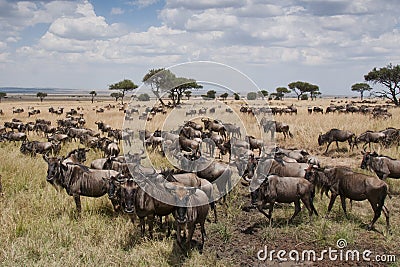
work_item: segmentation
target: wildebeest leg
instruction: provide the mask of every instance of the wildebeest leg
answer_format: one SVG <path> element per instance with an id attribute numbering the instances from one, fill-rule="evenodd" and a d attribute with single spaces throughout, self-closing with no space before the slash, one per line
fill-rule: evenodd
<path id="1" fill-rule="evenodd" d="M 329 142 L 326 149 L 324 153 L 327 153 L 328 149 L 332 142 Z"/>
<path id="2" fill-rule="evenodd" d="M 318 217 L 318 214 L 313 204 L 313 201 L 311 197 L 309 196 L 305 196 L 301 198 L 302 201 L 306 207 L 309 212 L 309 217 L 311 222 L 311 217 L 314 212 Z"/>
<path id="3" fill-rule="evenodd" d="M 382 209 L 386 219 L 386 224 L 387 232 L 390 233 L 390 229 L 389 218 L 389 210 L 385 207 L 387 206 L 383 206 L 383 209 Z"/>
<path id="4" fill-rule="evenodd" d="M 195 224 L 196 223 L 192 222 L 188 224 L 188 236 L 186 241 L 188 249 L 189 250 L 191 250 L 191 242 L 195 228 Z"/>
<path id="5" fill-rule="evenodd" d="M 336 141 L 337 150 L 339 150 L 338 141 Z"/>
<path id="6" fill-rule="evenodd" d="M 337 196 L 339 196 L 335 193 L 331 193 L 331 197 L 328 207 L 327 214 L 328 216 L 328 214 L 331 210 L 335 201 Z"/>
<path id="7" fill-rule="evenodd" d="M 75 202 L 78 214 L 82 213 L 81 212 L 81 206 L 80 195 L 73 195 Z"/>
<path id="8" fill-rule="evenodd" d="M 211 210 L 212 209 L 214 212 L 214 223 L 217 223 L 218 221 L 217 214 L 216 205 L 214 201 L 210 203 Z"/>
<path id="9" fill-rule="evenodd" d="M 271 218 L 271 216 L 273 208 L 273 204 L 271 202 L 269 208 L 269 213 L 267 214 L 263 209 L 264 205 L 265 207 L 266 201 L 263 201 L 262 204 L 257 205 L 257 208 L 259 212 L 260 212 L 270 220 Z"/>
<path id="10" fill-rule="evenodd" d="M 180 248 L 183 249 L 181 241 L 181 235 L 182 227 L 180 226 L 182 226 L 179 222 L 177 225 L 177 243 Z"/>
<path id="11" fill-rule="evenodd" d="M 290 217 L 289 223 L 292 223 L 293 220 L 296 216 L 301 210 L 300 204 L 300 200 L 298 199 L 297 198 L 294 202 L 295 206 L 295 211 L 291 218 Z"/>
<path id="12" fill-rule="evenodd" d="M 154 215 L 149 215 L 147 218 L 149 229 L 149 236 L 152 240 L 153 236 L 153 229 L 154 219 Z"/>
<path id="13" fill-rule="evenodd" d="M 348 217 L 346 209 L 346 198 L 342 195 L 340 195 L 341 203 L 344 213 L 347 219 L 348 219 Z"/>
<path id="14" fill-rule="evenodd" d="M 139 220 L 140 220 L 140 224 L 141 236 L 143 239 L 145 232 L 145 217 L 140 217 Z"/>
<path id="15" fill-rule="evenodd" d="M 204 244 L 206 239 L 207 239 L 207 237 L 205 229 L 204 222 L 202 222 L 200 223 L 201 229 L 202 239 L 202 243 L 201 248 L 203 249 Z"/>

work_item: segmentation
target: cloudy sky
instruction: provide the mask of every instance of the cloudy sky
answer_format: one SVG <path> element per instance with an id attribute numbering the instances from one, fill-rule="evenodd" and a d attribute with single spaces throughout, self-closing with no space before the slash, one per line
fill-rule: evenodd
<path id="1" fill-rule="evenodd" d="M 351 85 L 363 81 L 363 75 L 375 67 L 383 67 L 390 63 L 400 64 L 400 21 L 398 0 L 194 0 L 126 0 L 104 1 L 100 0 L 56 1 L 22 1 L 0 0 L 0 86 L 77 88 L 86 90 L 105 89 L 111 84 L 127 78 L 140 85 L 143 77 L 149 69 L 169 66 L 190 61 L 213 61 L 229 65 L 241 71 L 252 79 L 261 88 L 269 91 L 297 80 L 305 81 L 318 85 L 322 94 L 349 94 Z"/>

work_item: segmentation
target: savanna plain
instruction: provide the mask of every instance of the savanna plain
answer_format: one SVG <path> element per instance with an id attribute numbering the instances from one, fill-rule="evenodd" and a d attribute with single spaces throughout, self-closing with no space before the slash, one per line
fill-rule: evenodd
<path id="1" fill-rule="evenodd" d="M 329 199 L 316 195 L 314 203 L 320 216 L 314 217 L 311 223 L 304 208 L 292 224 L 287 221 L 293 213 L 293 205 L 282 205 L 274 209 L 272 225 L 260 212 L 253 210 L 246 212 L 241 209 L 250 203 L 249 189 L 239 182 L 228 195 L 226 204 L 217 204 L 219 221 L 214 224 L 211 211 L 206 225 L 207 238 L 202 251 L 195 249 L 189 252 L 182 252 L 177 245 L 174 233 L 168 238 L 164 227 L 156 227 L 154 238 L 141 238 L 137 220 L 133 226 L 128 216 L 122 213 L 116 214 L 107 196 L 96 198 L 82 197 L 82 214 L 78 217 L 73 199 L 64 191 L 57 192 L 46 180 L 47 164 L 40 155 L 33 157 L 20 153 L 20 144 L 11 142 L 0 142 L 0 171 L 3 192 L 0 198 L 0 266 L 265 266 L 270 265 L 293 266 L 398 266 L 400 259 L 400 180 L 387 179 L 392 197 L 386 199 L 385 205 L 390 211 L 391 233 L 386 232 L 383 214 L 378 220 L 373 231 L 369 231 L 365 228 L 374 215 L 368 201 L 354 202 L 347 220 L 342 210 L 338 198 L 331 213 L 325 218 Z M 292 104 L 298 108 L 298 115 L 276 115 L 274 119 L 288 124 L 294 137 L 285 139 L 277 132 L 277 146 L 304 149 L 320 160 L 322 166 L 347 166 L 357 171 L 376 176 L 370 171 L 360 169 L 362 147 L 350 150 L 347 143 L 339 143 L 339 149 L 332 143 L 328 153 L 324 154 L 326 146 L 318 146 L 318 135 L 334 128 L 352 131 L 357 135 L 367 130 L 382 130 L 388 127 L 400 128 L 400 108 L 388 108 L 393 117 L 384 120 L 361 114 L 308 114 L 307 106 L 321 106 L 325 109 L 330 103 L 345 104 L 356 99 L 318 99 L 314 101 L 300 101 L 289 99 L 281 101 L 248 101 L 250 106 L 287 106 Z M 65 117 L 65 113 L 60 116 L 49 113 L 47 108 L 63 106 L 67 112 L 70 108 L 82 107 L 87 128 L 98 130 L 95 122 L 101 120 L 115 128 L 123 128 L 124 113 L 117 108 L 105 109 L 104 113 L 96 113 L 95 108 L 116 105 L 115 100 L 98 98 L 93 104 L 89 99 L 66 98 L 60 99 L 48 97 L 42 102 L 32 99 L 14 101 L 10 99 L 3 99 L 0 108 L 4 113 L 0 118 L 1 124 L 14 118 L 27 122 L 39 118 L 50 120 L 54 126 L 57 120 Z M 398 262 L 331 261 L 327 258 L 316 262 L 297 262 L 259 261 L 256 253 L 267 246 L 269 250 L 310 250 L 321 251 L 329 247 L 336 248 L 337 239 L 345 239 L 349 250 L 371 250 L 374 255 L 396 255 Z M 228 98 L 221 107 L 216 109 L 216 113 L 224 117 L 225 105 L 229 105 L 243 124 L 254 124 L 248 128 L 254 127 L 255 120 L 237 111 L 243 103 Z M 381 154 L 400 159 L 400 153 L 397 147 L 384 148 L 374 144 L 375 149 Z M 12 107 L 34 107 L 42 111 L 30 118 L 27 113 L 13 114 Z M 148 126 L 154 130 L 159 127 L 168 115 L 157 114 Z M 70 150 L 83 146 L 73 141 L 62 146 L 60 155 L 65 156 Z M 87 155 L 86 165 L 103 155 L 91 149 Z M 202 99 L 182 104 L 195 109 L 202 108 Z M 182 122 L 189 119 L 182 111 L 174 120 Z M 27 136 L 31 140 L 46 140 L 42 136 L 31 133 Z M 167 161 L 154 154 L 158 165 L 168 165 Z M 194 236 L 194 240 L 201 240 L 198 228 Z M 140 114 L 144 109 L 147 102 L 140 102 Z M 381 99 L 378 103 L 385 104 Z"/>

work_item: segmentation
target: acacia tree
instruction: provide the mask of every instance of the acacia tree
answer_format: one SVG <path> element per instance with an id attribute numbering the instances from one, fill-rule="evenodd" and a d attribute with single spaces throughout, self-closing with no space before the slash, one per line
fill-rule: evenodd
<path id="1" fill-rule="evenodd" d="M 364 75 L 365 81 L 370 82 L 374 84 L 380 84 L 387 88 L 381 90 L 375 93 L 377 96 L 386 98 L 391 100 L 396 106 L 400 105 L 399 99 L 397 97 L 400 93 L 400 65 L 393 66 L 391 63 L 385 67 L 379 69 L 375 68 L 366 75 Z"/>
<path id="2" fill-rule="evenodd" d="M 352 91 L 355 91 L 360 93 L 361 100 L 363 100 L 363 95 L 365 91 L 370 91 L 372 90 L 372 86 L 371 88 L 367 83 L 355 83 L 357 84 L 353 84 L 351 88 Z"/>
<path id="3" fill-rule="evenodd" d="M 319 89 L 320 88 L 316 85 L 311 84 L 307 82 L 297 81 L 298 82 L 293 82 L 287 85 L 297 96 L 297 99 L 300 100 L 301 96 L 306 93 L 310 92 L 311 98 L 313 99 L 315 95 L 318 95 Z"/>
<path id="4" fill-rule="evenodd" d="M 46 96 L 47 98 L 47 93 L 42 92 L 38 92 L 36 95 L 39 99 L 40 97 L 40 101 L 43 102 L 43 100 Z"/>
<path id="5" fill-rule="evenodd" d="M 119 101 L 117 100 L 122 97 L 122 93 L 120 92 L 114 92 L 109 95 L 114 98 L 115 98 L 115 101 Z"/>
<path id="6" fill-rule="evenodd" d="M 229 95 L 226 91 L 225 93 L 221 94 L 220 97 L 224 100 L 222 101 L 226 101 L 226 100 Z"/>
<path id="7" fill-rule="evenodd" d="M 0 101 L 1 103 L 1 99 L 6 97 L 7 93 L 3 92 L 0 92 Z"/>
<path id="8" fill-rule="evenodd" d="M 187 100 L 189 100 L 191 96 L 192 92 L 189 90 L 185 91 L 184 93 L 187 98 Z"/>
<path id="9" fill-rule="evenodd" d="M 216 95 L 216 91 L 214 90 L 211 90 L 207 91 L 206 95 L 202 95 L 203 98 L 210 99 L 215 99 Z"/>
<path id="10" fill-rule="evenodd" d="M 94 101 L 94 97 L 97 96 L 97 92 L 93 90 L 93 92 L 92 90 L 89 94 L 91 95 L 91 103 L 95 102 Z"/>
<path id="11" fill-rule="evenodd" d="M 259 96 L 263 99 L 269 95 L 267 94 L 269 94 L 267 90 L 260 90 L 258 93 Z"/>
<path id="12" fill-rule="evenodd" d="M 163 67 L 159 69 L 151 69 L 143 78 L 143 82 L 148 85 L 150 85 L 152 91 L 157 98 L 164 107 L 165 105 L 161 98 L 161 94 L 165 92 L 169 92 L 168 96 L 173 102 L 173 106 L 179 105 L 183 96 L 185 92 L 191 89 L 198 89 L 203 87 L 197 84 L 195 80 L 182 77 L 178 77 L 169 70 L 165 70 Z"/>
<path id="13" fill-rule="evenodd" d="M 289 93 L 292 91 L 290 90 L 285 87 L 279 87 L 277 88 L 276 89 L 276 93 L 273 93 L 270 95 L 275 96 L 276 101 L 277 100 L 283 100 L 284 96 L 284 94 Z"/>
<path id="14" fill-rule="evenodd" d="M 124 102 L 123 101 L 125 96 L 127 92 L 132 91 L 138 87 L 138 86 L 128 79 L 124 79 L 123 81 L 118 82 L 114 84 L 109 85 L 109 90 L 119 90 L 120 92 L 121 103 L 123 106 Z"/>

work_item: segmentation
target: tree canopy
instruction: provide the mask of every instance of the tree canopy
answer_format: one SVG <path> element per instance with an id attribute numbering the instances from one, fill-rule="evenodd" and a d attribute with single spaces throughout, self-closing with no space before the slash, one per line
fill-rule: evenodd
<path id="1" fill-rule="evenodd" d="M 277 89 L 276 87 L 276 91 L 275 93 L 271 93 L 271 96 L 275 96 L 275 99 L 278 100 L 283 100 L 284 94 L 289 93 L 292 91 L 290 90 L 285 87 L 278 87 Z"/>
<path id="2" fill-rule="evenodd" d="M 115 98 L 116 101 L 118 101 L 118 99 L 122 97 L 122 93 L 120 92 L 114 92 L 109 95 L 114 98 Z"/>
<path id="3" fill-rule="evenodd" d="M 203 87 L 197 84 L 196 80 L 182 77 L 176 77 L 176 75 L 169 70 L 163 68 L 158 69 L 151 69 L 143 78 L 143 82 L 151 87 L 151 89 L 154 94 L 158 99 L 162 105 L 165 105 L 161 97 L 161 93 L 168 92 L 168 96 L 173 102 L 173 106 L 179 105 L 183 96 L 185 92 L 191 89 L 198 89 Z"/>
<path id="4" fill-rule="evenodd" d="M 119 90 L 121 94 L 120 95 L 121 100 L 121 104 L 125 104 L 123 102 L 125 96 L 127 92 L 132 91 L 138 87 L 135 83 L 128 79 L 125 79 L 121 81 L 114 84 L 109 85 L 109 90 Z"/>
<path id="5" fill-rule="evenodd" d="M 41 92 L 39 92 L 35 95 L 41 100 L 39 101 L 43 102 L 43 100 L 46 96 L 47 98 L 47 93 Z"/>
<path id="6" fill-rule="evenodd" d="M 309 92 L 312 99 L 315 98 L 316 95 L 320 94 L 319 89 L 320 88 L 316 85 L 311 84 L 307 82 L 297 81 L 298 82 L 293 82 L 287 85 L 297 96 L 297 99 L 300 100 L 301 96 Z"/>
<path id="7" fill-rule="evenodd" d="M 247 93 L 247 99 L 250 100 L 256 100 L 257 98 L 257 93 L 255 92 L 251 92 Z"/>
<path id="8" fill-rule="evenodd" d="M 97 96 L 97 92 L 93 90 L 93 92 L 92 90 L 89 94 L 91 95 L 91 103 L 95 102 L 94 101 L 94 97 Z"/>
<path id="9" fill-rule="evenodd" d="M 359 92 L 360 94 L 361 100 L 363 100 L 363 95 L 365 91 L 371 91 L 372 89 L 372 87 L 366 83 L 356 83 L 351 86 L 351 90 L 354 91 Z"/>
<path id="10" fill-rule="evenodd" d="M 269 95 L 267 94 L 269 94 L 267 90 L 260 90 L 258 93 L 259 96 L 263 99 Z"/>
<path id="11" fill-rule="evenodd" d="M 205 94 L 207 95 L 202 95 L 203 98 L 208 99 L 215 99 L 216 97 L 216 91 L 214 90 L 210 90 Z"/>
<path id="12" fill-rule="evenodd" d="M 221 94 L 220 96 L 223 100 L 224 102 L 226 100 L 229 95 L 226 91 L 225 93 Z"/>
<path id="13" fill-rule="evenodd" d="M 393 66 L 391 63 L 385 67 L 379 69 L 375 68 L 365 75 L 364 76 L 365 81 L 370 82 L 373 84 L 382 84 L 385 88 L 380 91 L 376 91 L 376 95 L 382 97 L 389 99 L 397 106 L 400 106 L 399 100 L 397 97 L 400 93 L 400 65 Z"/>

